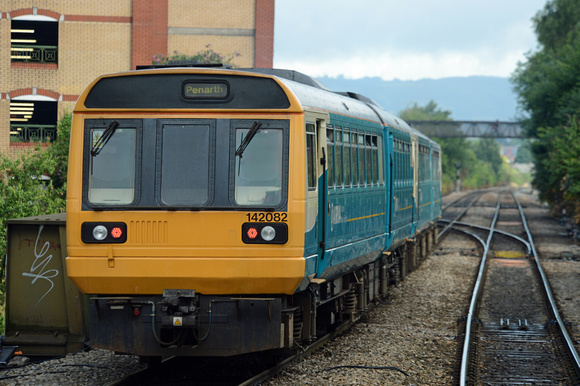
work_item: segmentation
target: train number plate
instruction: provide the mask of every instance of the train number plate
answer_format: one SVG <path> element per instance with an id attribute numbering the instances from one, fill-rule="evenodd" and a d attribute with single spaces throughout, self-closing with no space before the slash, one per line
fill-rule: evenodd
<path id="1" fill-rule="evenodd" d="M 248 221 L 253 222 L 287 222 L 287 213 L 283 213 L 275 212 L 274 213 L 268 212 L 261 212 L 257 213 L 248 213 L 246 214 Z"/>

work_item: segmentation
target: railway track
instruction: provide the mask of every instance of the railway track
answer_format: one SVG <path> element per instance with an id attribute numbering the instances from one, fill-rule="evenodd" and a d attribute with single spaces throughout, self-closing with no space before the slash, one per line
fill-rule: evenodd
<path id="1" fill-rule="evenodd" d="M 450 216 L 443 222 L 479 240 L 483 253 L 465 322 L 465 329 L 458 380 L 460 385 L 471 384 L 501 385 L 514 384 L 580 384 L 580 362 L 564 323 L 560 316 L 539 259 L 520 203 L 511 191 L 497 192 L 497 202 L 495 206 L 486 204 L 492 193 L 480 193 L 479 197 L 467 197 L 447 208 L 461 207 L 447 211 L 443 216 Z M 479 223 L 458 222 L 462 218 Z M 476 206 L 476 215 L 467 211 Z"/>
<path id="2" fill-rule="evenodd" d="M 284 368 L 279 375 L 263 382 L 264 385 L 279 386 L 299 384 L 457 384 L 459 380 L 456 355 L 463 348 L 457 320 L 467 313 L 465 305 L 469 303 L 469 288 L 466 278 L 475 277 L 480 254 L 484 249 L 462 234 L 450 231 L 431 256 L 406 280 L 389 290 L 389 296 L 362 320 L 342 335 L 311 355 Z M 539 206 L 533 195 L 522 192 L 519 197 L 526 208 L 537 248 L 549 277 L 553 279 L 553 289 L 566 321 L 571 322 L 573 331 L 577 332 L 580 324 L 576 295 L 580 289 L 576 280 L 580 272 L 580 247 L 559 233 L 563 227 L 558 220 L 547 216 L 547 211 Z M 138 364 L 136 357 L 114 355 L 104 350 L 91 350 L 54 360 L 19 368 L 2 368 L 0 383 L 15 384 L 69 384 L 73 378 L 76 384 L 106 384 L 143 366 Z M 214 374 L 233 373 L 234 361 L 228 360 L 211 363 L 200 358 L 186 358 L 181 364 L 177 361 L 157 378 L 157 383 L 168 384 L 169 378 L 180 384 L 214 384 L 210 377 Z M 497 200 L 497 194 L 482 192 L 483 197 L 475 202 L 470 210 L 455 223 L 454 228 L 477 235 L 485 243 Z M 507 196 L 494 230 L 494 242 L 490 249 L 490 261 L 506 262 L 524 260 L 520 258 L 497 257 L 503 251 L 516 246 L 528 254 L 526 243 L 511 240 L 501 245 L 496 239 L 498 229 L 525 238 L 525 230 L 516 226 L 515 219 L 503 215 L 516 213 L 514 203 Z M 518 321 L 510 315 L 510 329 L 500 331 L 516 338 Z M 238 367 L 251 367 L 263 358 L 241 360 Z M 449 208 L 447 219 L 454 219 L 467 203 L 458 208 Z M 246 373 L 247 377 L 221 384 L 238 384 L 248 379 L 251 374 Z M 386 366 L 396 367 L 404 372 L 387 369 Z M 567 384 L 563 381 L 551 383 Z M 491 280 L 491 272 L 486 282 Z"/>

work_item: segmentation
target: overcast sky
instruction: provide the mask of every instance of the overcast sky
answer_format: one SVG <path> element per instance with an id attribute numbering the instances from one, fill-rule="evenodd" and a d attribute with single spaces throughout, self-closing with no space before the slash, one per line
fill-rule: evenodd
<path id="1" fill-rule="evenodd" d="M 312 76 L 323 76 L 353 78 L 377 76 L 387 80 L 397 79 L 404 80 L 479 75 L 509 77 L 515 69 L 517 62 L 525 60 L 525 53 L 536 49 L 536 41 L 531 18 L 547 4 L 545 0 L 321 0 L 276 0 L 274 48 L 274 67 L 298 70 Z"/>

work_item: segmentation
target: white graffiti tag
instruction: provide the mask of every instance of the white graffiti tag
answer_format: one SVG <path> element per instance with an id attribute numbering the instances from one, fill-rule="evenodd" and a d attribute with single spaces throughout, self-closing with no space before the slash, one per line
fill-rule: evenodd
<path id="1" fill-rule="evenodd" d="M 42 279 L 46 280 L 50 283 L 50 287 L 38 301 L 35 305 L 35 307 L 41 302 L 44 297 L 50 293 L 54 286 L 54 282 L 50 280 L 59 275 L 59 271 L 55 269 L 45 270 L 52 258 L 52 254 L 45 256 L 50 248 L 50 243 L 47 241 L 43 244 L 42 249 L 38 252 L 38 244 L 44 225 L 41 224 L 35 244 L 34 251 L 35 259 L 30 268 L 30 272 L 23 272 L 22 275 L 24 276 L 33 278 L 31 284 L 35 284 L 38 279 Z"/>

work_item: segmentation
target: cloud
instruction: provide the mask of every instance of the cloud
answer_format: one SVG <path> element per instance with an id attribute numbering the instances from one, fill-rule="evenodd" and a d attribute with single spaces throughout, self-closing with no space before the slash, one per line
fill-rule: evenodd
<path id="1" fill-rule="evenodd" d="M 479 75 L 507 77 L 515 70 L 518 61 L 524 61 L 523 51 L 505 51 L 498 52 L 492 49 L 482 49 L 470 52 L 460 51 L 450 51 L 438 53 L 417 52 L 372 53 L 347 57 L 335 57 L 331 56 L 319 58 L 309 57 L 275 60 L 275 67 L 293 69 L 315 77 L 323 76 L 334 77 L 343 76 L 350 79 L 357 79 L 365 77 L 379 77 L 385 80 L 415 80 L 427 78 L 437 79 L 446 77 Z"/>
<path id="2" fill-rule="evenodd" d="M 547 0 L 492 0 L 473 2 L 461 0 L 443 0 L 436 2 L 429 0 L 359 0 L 355 3 L 345 0 L 276 0 L 274 66 L 294 69 L 316 76 L 344 76 L 348 78 L 360 78 L 366 76 L 377 76 L 387 80 L 396 79 L 407 80 L 456 76 L 485 75 L 508 77 L 516 68 L 517 62 L 525 60 L 524 53 L 534 49 L 536 44 L 531 19 L 545 4 Z"/>

